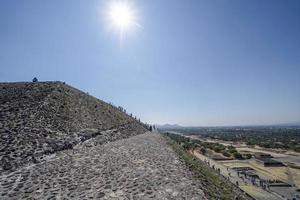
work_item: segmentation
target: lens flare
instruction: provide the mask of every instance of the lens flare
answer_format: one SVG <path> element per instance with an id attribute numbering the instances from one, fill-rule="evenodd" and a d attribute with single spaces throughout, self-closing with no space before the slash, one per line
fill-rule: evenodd
<path id="1" fill-rule="evenodd" d="M 109 3 L 106 12 L 106 16 L 109 29 L 113 30 L 119 34 L 120 46 L 121 47 L 126 33 L 133 31 L 136 27 L 140 28 L 141 27 L 137 21 L 137 12 L 129 1 L 125 0 L 114 0 Z"/>
<path id="2" fill-rule="evenodd" d="M 114 3 L 111 7 L 109 14 L 111 21 L 115 27 L 120 29 L 125 30 L 129 29 L 133 24 L 134 26 L 134 14 L 129 5 L 123 2 L 117 2 L 119 3 Z"/>

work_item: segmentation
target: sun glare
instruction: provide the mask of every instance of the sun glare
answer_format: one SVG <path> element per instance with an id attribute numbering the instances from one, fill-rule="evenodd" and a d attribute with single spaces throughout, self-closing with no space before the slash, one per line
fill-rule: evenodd
<path id="1" fill-rule="evenodd" d="M 127 31 L 135 25 L 135 17 L 133 9 L 132 9 L 128 3 L 124 2 L 113 2 L 111 6 L 109 12 L 109 17 L 111 22 L 113 26 L 121 31 Z"/>
<path id="2" fill-rule="evenodd" d="M 110 11 L 110 17 L 114 25 L 120 28 L 125 29 L 123 28 L 128 28 L 132 22 L 133 18 L 132 14 L 129 7 L 125 4 L 117 3 L 119 4 L 114 4 Z"/>
<path id="3" fill-rule="evenodd" d="M 137 28 L 142 28 L 140 24 L 139 26 L 138 19 L 138 13 L 131 1 L 125 0 L 111 0 L 107 5 L 107 6 L 104 13 L 105 13 L 105 17 L 108 29 L 118 34 L 119 38 L 120 48 L 122 48 L 124 40 L 128 32 L 132 32 Z"/>

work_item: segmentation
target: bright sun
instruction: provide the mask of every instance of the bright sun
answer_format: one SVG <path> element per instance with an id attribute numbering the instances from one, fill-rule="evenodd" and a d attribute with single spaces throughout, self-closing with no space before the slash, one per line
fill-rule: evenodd
<path id="1" fill-rule="evenodd" d="M 142 27 L 138 22 L 138 13 L 139 13 L 135 8 L 132 3 L 132 1 L 126 0 L 110 0 L 105 10 L 105 17 L 107 25 L 109 30 L 113 30 L 114 31 L 118 34 L 119 38 L 120 48 L 122 48 L 124 40 L 127 36 L 127 33 L 130 32 L 135 31 L 137 27 L 138 28 L 142 28 Z"/>
<path id="2" fill-rule="evenodd" d="M 109 17 L 112 24 L 115 28 L 119 29 L 119 31 L 124 32 L 122 31 L 127 31 L 135 25 L 135 15 L 133 10 L 129 5 L 128 3 L 124 2 L 113 2 L 111 6 L 109 12 Z"/>

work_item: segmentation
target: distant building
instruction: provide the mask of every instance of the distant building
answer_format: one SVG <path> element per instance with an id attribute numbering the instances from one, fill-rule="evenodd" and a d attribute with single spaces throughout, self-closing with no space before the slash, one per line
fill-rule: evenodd
<path id="1" fill-rule="evenodd" d="M 272 155 L 259 152 L 258 152 L 254 154 L 254 157 L 257 158 L 273 158 L 273 156 Z"/>
<path id="2" fill-rule="evenodd" d="M 251 171 L 244 171 L 240 173 L 243 174 L 244 174 L 248 177 L 255 178 L 259 178 L 259 174 L 258 176 L 255 172 Z"/>
<path id="3" fill-rule="evenodd" d="M 284 166 L 284 164 L 282 162 L 275 160 L 271 158 L 267 158 L 261 157 L 260 158 L 256 158 L 256 161 L 261 164 L 262 164 L 266 167 L 273 167 Z"/>

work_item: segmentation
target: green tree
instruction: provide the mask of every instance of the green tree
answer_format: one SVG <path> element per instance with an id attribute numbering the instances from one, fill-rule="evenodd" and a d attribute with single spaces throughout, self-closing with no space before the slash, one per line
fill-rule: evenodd
<path id="1" fill-rule="evenodd" d="M 240 153 L 236 152 L 234 153 L 233 154 L 234 158 L 238 159 L 242 159 L 242 155 Z"/>
<path id="2" fill-rule="evenodd" d="M 226 151 L 225 150 L 222 154 L 226 157 L 230 157 L 232 155 Z"/>

